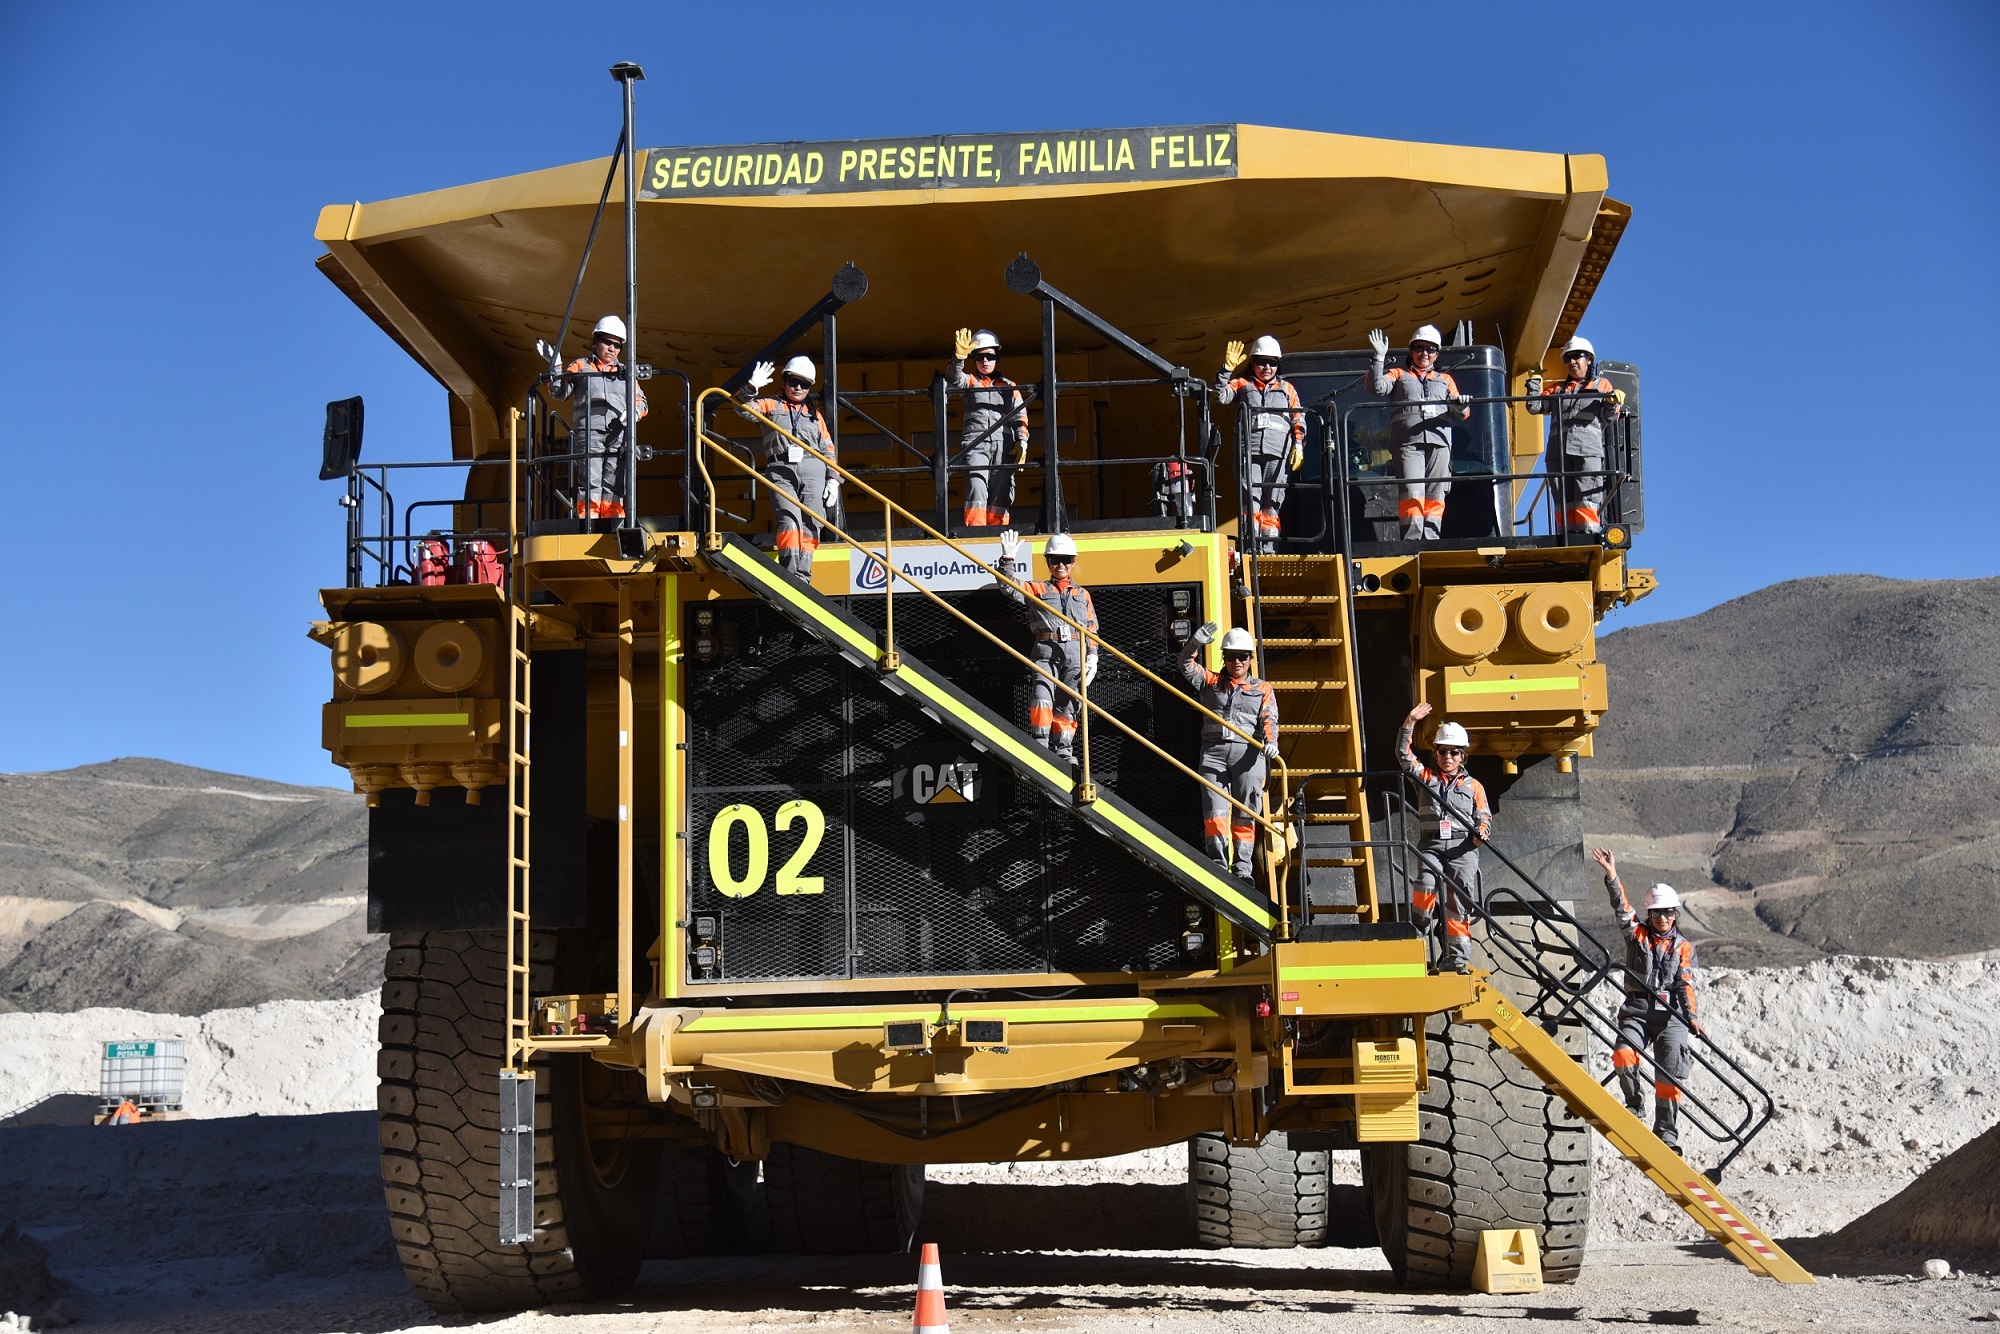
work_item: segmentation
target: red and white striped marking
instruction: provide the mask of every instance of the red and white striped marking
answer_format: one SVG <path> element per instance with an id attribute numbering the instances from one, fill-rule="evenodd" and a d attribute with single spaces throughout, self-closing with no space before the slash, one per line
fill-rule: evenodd
<path id="1" fill-rule="evenodd" d="M 1777 1259 L 1776 1252 L 1719 1202 L 1715 1196 L 1695 1182 L 1683 1182 L 1684 1189 L 1697 1199 L 1745 1243 L 1762 1256 Z"/>
<path id="2" fill-rule="evenodd" d="M 949 1334 L 942 1285 L 939 1252 L 936 1243 L 924 1243 L 920 1257 L 920 1271 L 912 1334 Z"/>

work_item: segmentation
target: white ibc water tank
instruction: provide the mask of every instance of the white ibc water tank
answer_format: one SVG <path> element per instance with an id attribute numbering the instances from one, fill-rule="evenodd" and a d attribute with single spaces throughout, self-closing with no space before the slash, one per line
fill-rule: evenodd
<path id="1" fill-rule="evenodd" d="M 186 1062 L 183 1039 L 128 1039 L 104 1042 L 101 1069 L 100 1097 L 103 1111 L 109 1112 L 128 1099 L 143 1110 L 177 1111 L 182 1109 Z"/>

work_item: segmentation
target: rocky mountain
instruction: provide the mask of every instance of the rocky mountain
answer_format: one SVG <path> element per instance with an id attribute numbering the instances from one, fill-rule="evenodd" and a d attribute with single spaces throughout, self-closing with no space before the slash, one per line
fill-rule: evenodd
<path id="1" fill-rule="evenodd" d="M 360 798 L 334 789 L 298 787 L 144 759 L 122 759 L 54 773 L 0 775 L 0 1007 L 42 1012 L 113 1005 L 186 1015 L 280 998 L 337 998 L 379 986 L 383 940 L 365 934 L 366 815 Z"/>
<path id="2" fill-rule="evenodd" d="M 2000 950 L 2000 643 L 2000 580 L 1899 581 L 1867 576 L 1834 576 L 1781 583 L 1682 620 L 1621 630 L 1600 641 L 1612 684 L 1611 706 L 1584 777 L 1587 828 L 1619 853 L 1628 886 L 1664 879 L 1693 894 L 1689 906 L 1716 938 L 1704 951 L 1711 963 L 1793 962 L 1817 952 L 1943 958 Z"/>

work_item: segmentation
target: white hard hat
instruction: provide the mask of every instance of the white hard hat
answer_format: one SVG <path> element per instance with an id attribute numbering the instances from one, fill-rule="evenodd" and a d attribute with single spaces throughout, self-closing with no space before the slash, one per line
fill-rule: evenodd
<path id="1" fill-rule="evenodd" d="M 1279 343 L 1273 336 L 1265 335 L 1257 338 L 1250 349 L 1249 356 L 1258 357 L 1280 358 L 1282 354 Z"/>
<path id="2" fill-rule="evenodd" d="M 1077 547 L 1072 537 L 1066 533 L 1057 533 L 1049 538 L 1044 549 L 1044 557 L 1065 556 L 1073 558 L 1077 556 Z"/>
<path id="3" fill-rule="evenodd" d="M 1232 627 L 1224 636 L 1221 642 L 1221 648 L 1224 652 L 1241 651 L 1254 652 L 1255 646 L 1254 641 L 1248 630 L 1241 627 Z"/>
<path id="4" fill-rule="evenodd" d="M 1644 907 L 1647 912 L 1665 909 L 1680 909 L 1681 899 L 1678 893 L 1672 886 L 1662 882 L 1654 885 L 1647 894 Z"/>
<path id="5" fill-rule="evenodd" d="M 1442 336 L 1437 326 L 1426 324 L 1418 329 L 1412 336 L 1409 344 L 1414 347 L 1418 343 L 1427 342 L 1435 347 L 1441 348 L 1443 343 Z"/>
<path id="6" fill-rule="evenodd" d="M 1580 336 L 1573 336 L 1563 347 L 1562 354 L 1565 358 L 1574 352 L 1581 352 L 1591 357 L 1594 363 L 1595 357 L 1594 348 L 1590 341 Z"/>
<path id="7" fill-rule="evenodd" d="M 592 334 L 593 342 L 597 337 L 607 335 L 616 339 L 622 344 L 627 340 L 627 328 L 622 318 L 616 315 L 607 314 L 598 321 L 594 327 Z"/>
<path id="8" fill-rule="evenodd" d="M 996 335 L 989 330 L 981 329 L 974 334 L 972 345 L 969 350 L 968 355 L 988 348 L 996 353 L 1000 350 L 1001 344 Z"/>
<path id="9" fill-rule="evenodd" d="M 816 369 L 813 362 L 807 356 L 799 355 L 788 360 L 783 367 L 783 374 L 803 379 L 809 384 L 816 383 Z"/>
<path id="10" fill-rule="evenodd" d="M 1464 748 L 1469 746 L 1469 737 L 1465 728 L 1460 723 L 1447 721 L 1439 726 L 1433 740 L 1433 746 L 1453 746 Z"/>

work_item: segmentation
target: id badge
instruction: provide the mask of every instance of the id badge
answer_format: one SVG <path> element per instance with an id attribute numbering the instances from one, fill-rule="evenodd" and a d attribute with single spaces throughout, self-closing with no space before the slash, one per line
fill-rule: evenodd
<path id="1" fill-rule="evenodd" d="M 1072 639 L 1072 628 L 1066 624 L 1059 624 L 1058 629 L 1058 641 L 1066 643 Z"/>
<path id="2" fill-rule="evenodd" d="M 803 448 L 797 444 L 788 442 L 787 453 L 787 462 L 797 464 L 803 460 L 804 454 Z"/>
<path id="3" fill-rule="evenodd" d="M 1453 836 L 1454 830 L 1453 822 L 1449 816 L 1441 816 L 1439 820 L 1439 835 L 1440 839 L 1448 840 Z"/>

